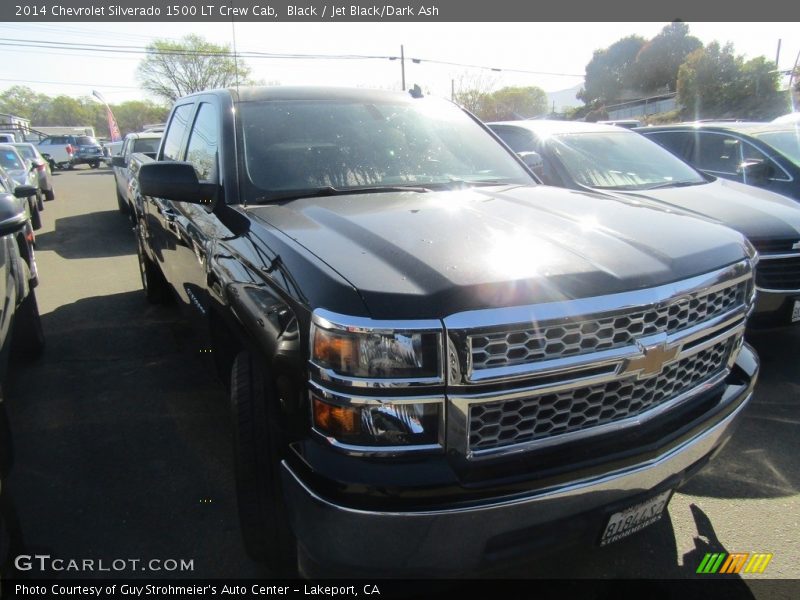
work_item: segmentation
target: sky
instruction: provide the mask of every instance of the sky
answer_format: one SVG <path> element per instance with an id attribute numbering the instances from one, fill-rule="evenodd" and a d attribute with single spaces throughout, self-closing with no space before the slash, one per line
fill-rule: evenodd
<path id="1" fill-rule="evenodd" d="M 664 22 L 628 23 L 309 23 L 239 23 L 235 24 L 236 50 L 275 53 L 320 54 L 399 55 L 402 43 L 406 58 L 406 88 L 416 83 L 431 93 L 449 98 L 452 80 L 496 88 L 511 85 L 537 85 L 549 93 L 579 85 L 593 51 L 634 33 L 649 39 L 662 29 Z M 0 50 L 3 58 L 0 73 L 0 90 L 19 84 L 50 95 L 91 96 L 96 89 L 111 103 L 149 97 L 138 86 L 135 69 L 144 54 L 132 54 L 14 47 L 14 39 L 101 44 L 139 50 L 156 38 L 176 39 L 194 32 L 215 43 L 231 44 L 235 32 L 231 23 L 0 23 Z M 401 76 L 400 62 L 386 59 L 361 60 L 295 59 L 256 58 L 246 60 L 256 80 L 287 85 L 335 85 L 400 89 Z M 779 69 L 791 69 L 800 51 L 799 23 L 702 23 L 689 23 L 691 33 L 704 42 L 733 42 L 736 52 L 750 58 L 762 55 L 775 61 L 778 40 L 782 40 Z M 490 69 L 431 64 L 429 60 L 484 66 Z M 517 74 L 509 69 L 536 72 Z"/>

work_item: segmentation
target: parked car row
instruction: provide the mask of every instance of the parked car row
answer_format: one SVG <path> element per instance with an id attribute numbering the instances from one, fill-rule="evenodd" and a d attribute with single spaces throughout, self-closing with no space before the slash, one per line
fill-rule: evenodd
<path id="1" fill-rule="evenodd" d="M 531 120 L 488 124 L 515 152 L 537 152 L 542 158 L 541 178 L 546 184 L 601 193 L 609 201 L 624 200 L 638 205 L 650 203 L 671 211 L 680 211 L 722 223 L 744 234 L 759 251 L 760 260 L 756 273 L 756 282 L 759 292 L 755 312 L 750 321 L 751 326 L 784 325 L 800 321 L 800 204 L 786 197 L 767 190 L 716 177 L 719 173 L 698 171 L 649 139 L 664 140 L 659 133 L 651 134 L 651 129 L 642 130 L 645 136 L 616 126 L 579 122 Z M 742 151 L 745 141 L 738 140 L 725 151 L 732 155 L 731 163 L 741 164 L 748 159 Z M 686 140 L 701 140 L 700 146 L 707 150 L 704 134 L 688 129 Z M 669 128 L 670 143 L 678 141 L 680 128 Z M 763 154 L 763 160 L 790 161 L 772 151 L 772 157 Z M 715 143 L 724 139 L 713 129 L 711 136 Z"/>
<path id="2" fill-rule="evenodd" d="M 618 151 L 602 140 L 556 150 L 579 161 L 556 169 L 545 151 L 533 145 L 511 149 L 469 113 L 415 91 L 408 94 L 343 89 L 270 87 L 204 92 L 177 100 L 156 153 L 138 153 L 134 145 L 114 163 L 120 207 L 132 216 L 143 288 L 152 303 L 173 296 L 211 348 L 221 378 L 229 384 L 241 531 L 248 551 L 280 573 L 426 573 L 464 572 L 529 551 L 531 538 L 542 548 L 568 542 L 608 545 L 659 519 L 674 491 L 724 444 L 750 398 L 758 375 L 758 360 L 744 339 L 747 317 L 755 310 L 757 249 L 741 233 L 721 224 L 710 207 L 728 194 L 744 207 L 749 191 L 741 185 L 714 182 L 639 135 L 626 131 Z M 774 200 L 770 210 L 753 210 L 769 233 L 789 237 L 796 222 L 788 201 Z M 640 172 L 617 165 L 630 138 L 659 164 Z M 647 187 L 687 180 L 668 198 L 650 197 Z M 561 174 L 561 188 L 539 184 L 530 169 Z M 690 189 L 702 205 L 686 208 L 681 193 Z M 785 232 L 770 220 L 787 220 Z"/>

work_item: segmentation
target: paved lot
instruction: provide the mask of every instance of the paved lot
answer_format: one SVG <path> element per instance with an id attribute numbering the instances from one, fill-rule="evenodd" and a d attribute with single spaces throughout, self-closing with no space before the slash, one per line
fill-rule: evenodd
<path id="1" fill-rule="evenodd" d="M 29 550 L 67 558 L 193 559 L 195 577 L 249 577 L 269 575 L 246 557 L 238 535 L 225 394 L 175 308 L 150 307 L 141 295 L 133 238 L 127 220 L 117 212 L 110 171 L 81 169 L 56 174 L 57 201 L 48 202 L 37 244 L 41 283 L 38 293 L 48 345 L 44 359 L 20 370 L 8 394 L 10 417 L 15 432 L 16 464 L 9 486 L 16 503 L 22 535 Z M 764 577 L 800 578 L 800 452 L 800 405 L 799 332 L 783 332 L 758 335 L 752 340 L 763 360 L 763 374 L 757 394 L 734 438 L 718 459 L 671 500 L 669 520 L 604 550 L 575 551 L 498 572 L 499 577 L 689 577 L 707 551 L 775 553 Z M 743 598 L 751 594 L 743 582 Z"/>

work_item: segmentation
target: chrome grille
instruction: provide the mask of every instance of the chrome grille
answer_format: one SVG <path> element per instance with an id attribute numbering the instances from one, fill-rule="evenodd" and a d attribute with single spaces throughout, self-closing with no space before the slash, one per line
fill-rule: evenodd
<path id="1" fill-rule="evenodd" d="M 629 378 L 518 399 L 474 404 L 470 407 L 468 440 L 470 450 L 476 452 L 540 440 L 638 416 L 696 387 L 722 371 L 740 338 L 731 337 L 706 349 L 666 366 L 660 374 L 646 379 Z"/>
<path id="2" fill-rule="evenodd" d="M 666 304 L 619 315 L 554 324 L 549 323 L 541 326 L 470 335 L 469 340 L 471 364 L 473 371 L 532 363 L 628 346 L 635 343 L 637 339 L 659 333 L 673 334 L 725 313 L 737 306 L 745 303 L 748 282 L 744 281 L 709 293 L 698 294 L 688 299 L 678 299 Z"/>

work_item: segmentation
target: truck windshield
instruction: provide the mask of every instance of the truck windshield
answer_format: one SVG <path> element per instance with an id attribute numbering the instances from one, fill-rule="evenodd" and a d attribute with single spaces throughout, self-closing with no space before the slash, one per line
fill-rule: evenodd
<path id="1" fill-rule="evenodd" d="M 461 184 L 533 184 L 534 180 L 510 154 L 467 115 L 450 103 L 435 99 L 398 99 L 378 102 L 351 100 L 280 100 L 243 103 L 239 105 L 243 134 L 245 168 L 250 181 L 267 202 L 271 196 L 287 197 L 287 192 L 313 190 L 319 188 L 355 189 L 369 187 L 427 186 Z"/>

